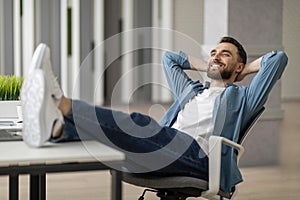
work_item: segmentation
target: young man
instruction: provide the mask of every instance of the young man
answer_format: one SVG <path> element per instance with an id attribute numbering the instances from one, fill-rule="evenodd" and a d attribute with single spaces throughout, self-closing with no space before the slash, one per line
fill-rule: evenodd
<path id="1" fill-rule="evenodd" d="M 36 50 L 32 60 L 31 72 L 24 82 L 21 94 L 24 116 L 24 125 L 23 136 L 24 140 L 29 146 L 38 147 L 50 140 L 54 142 L 94 139 L 126 153 L 126 161 L 122 170 L 133 173 L 147 173 L 159 176 L 181 175 L 192 176 L 208 180 L 207 140 L 210 135 L 220 135 L 236 142 L 240 132 L 252 118 L 262 109 L 270 91 L 276 82 L 281 76 L 287 63 L 287 56 L 283 52 L 273 51 L 246 65 L 247 55 L 241 44 L 232 37 L 224 37 L 210 53 L 210 58 L 208 63 L 192 56 L 188 56 L 183 52 L 178 53 L 166 52 L 163 58 L 164 69 L 174 100 L 173 104 L 159 123 L 147 116 L 139 113 L 128 114 L 90 105 L 78 100 L 72 100 L 64 96 L 53 74 L 50 59 L 50 53 L 48 47 L 42 44 Z M 226 192 L 231 192 L 234 186 L 243 180 L 236 164 L 234 150 L 226 147 L 222 161 L 221 189 Z M 186 69 L 205 71 L 211 80 L 210 84 L 203 84 L 198 81 L 193 81 L 184 73 Z M 247 87 L 234 85 L 234 81 L 241 81 L 247 74 L 258 73 Z"/>

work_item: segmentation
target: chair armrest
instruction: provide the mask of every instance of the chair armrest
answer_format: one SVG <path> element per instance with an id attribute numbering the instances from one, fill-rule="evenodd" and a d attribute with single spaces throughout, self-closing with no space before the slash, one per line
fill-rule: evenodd
<path id="1" fill-rule="evenodd" d="M 208 155 L 209 161 L 209 181 L 208 186 L 209 184 L 208 190 L 203 192 L 202 195 L 203 197 L 212 199 L 218 194 L 220 187 L 221 168 L 222 144 L 233 147 L 234 148 L 238 151 L 238 155 L 237 160 L 238 162 L 241 156 L 244 152 L 244 148 L 240 145 L 236 143 L 231 141 L 226 138 L 218 136 L 210 136 L 209 141 L 209 151 Z"/>

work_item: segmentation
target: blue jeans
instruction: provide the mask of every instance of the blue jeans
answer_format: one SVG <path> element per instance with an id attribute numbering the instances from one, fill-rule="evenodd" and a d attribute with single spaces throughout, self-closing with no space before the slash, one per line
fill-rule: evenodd
<path id="1" fill-rule="evenodd" d="M 117 170 L 133 173 L 142 173 L 159 176 L 175 176 L 173 175 L 191 176 L 203 179 L 208 181 L 208 159 L 205 155 L 196 141 L 191 136 L 170 127 L 162 127 L 154 120 L 150 117 L 139 113 L 133 113 L 129 114 L 99 107 L 93 106 L 78 100 L 73 100 L 72 109 L 65 118 L 65 124 L 63 133 L 61 137 L 56 139 L 52 139 L 52 142 L 83 141 L 93 139 L 125 153 L 126 158 L 123 166 Z"/>

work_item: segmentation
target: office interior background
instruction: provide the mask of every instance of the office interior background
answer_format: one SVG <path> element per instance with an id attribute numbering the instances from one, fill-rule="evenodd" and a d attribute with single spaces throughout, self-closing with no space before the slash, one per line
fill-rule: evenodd
<path id="1" fill-rule="evenodd" d="M 284 50 L 288 53 L 290 60 L 288 68 L 282 80 L 282 90 L 281 97 L 286 100 L 300 100 L 300 92 L 296 89 L 300 84 L 298 76 L 300 70 L 296 65 L 299 30 L 299 2 L 295 0 L 269 0 L 255 1 L 245 0 L 241 1 L 233 0 L 218 1 L 192 0 L 185 1 L 175 0 L 84 0 L 0 0 L 0 7 L 0 69 L 1 74 L 7 74 L 26 75 L 34 49 L 42 41 L 51 47 L 51 57 L 55 71 L 65 92 L 70 96 L 101 104 L 110 102 L 114 86 L 120 80 L 122 84 L 119 99 L 134 95 L 138 101 L 170 101 L 164 89 L 143 84 L 148 82 L 163 83 L 164 78 L 157 67 L 143 67 L 139 70 L 131 70 L 135 67 L 153 63 L 160 64 L 163 50 L 179 50 L 184 49 L 196 55 L 201 54 L 200 49 L 214 45 L 223 35 L 231 35 L 242 41 L 250 57 L 256 57 L 270 50 L 277 49 Z M 178 40 L 177 35 L 182 34 L 200 48 L 187 47 Z M 151 27 L 166 29 L 159 32 L 133 31 L 133 29 Z M 112 49 L 121 52 L 113 60 L 109 60 L 113 53 Z M 129 31 L 133 32 L 119 37 L 115 35 Z M 90 60 L 95 63 L 83 66 L 86 60 Z M 130 71 L 131 79 L 123 76 Z M 97 47 L 105 51 L 93 51 Z M 141 47 L 134 50 L 133 44 Z M 157 46 L 158 41 L 161 45 Z"/>
<path id="2" fill-rule="evenodd" d="M 13 74 L 26 77 L 33 52 L 37 45 L 42 42 L 48 44 L 51 49 L 51 58 L 55 73 L 66 95 L 73 98 L 78 98 L 97 105 L 114 106 L 121 106 L 136 105 L 136 108 L 158 119 L 167 105 L 172 101 L 161 67 L 161 58 L 165 50 L 177 51 L 182 50 L 194 55 L 207 58 L 208 52 L 222 36 L 230 35 L 236 38 L 244 45 L 250 61 L 274 49 L 283 50 L 288 54 L 289 60 L 288 66 L 282 78 L 272 91 L 264 114 L 246 143 L 246 153 L 241 162 L 242 166 L 251 167 L 277 165 L 287 160 L 289 154 L 288 150 L 283 150 L 287 153 L 282 157 L 282 150 L 289 146 L 290 141 L 282 143 L 282 121 L 292 121 L 287 117 L 285 108 L 289 108 L 295 113 L 299 112 L 300 90 L 300 69 L 298 65 L 298 54 L 300 43 L 300 0 L 294 0 L 116 0 L 0 0 L 0 75 Z M 299 149 L 296 149 L 293 165 L 299 168 Z M 189 73 L 193 78 L 206 79 L 204 75 L 197 73 Z M 294 174 L 298 179 L 296 187 L 300 188 L 299 180 L 299 170 Z M 292 136 L 293 145 L 297 145 L 298 136 Z M 299 119 L 293 119 L 299 128 Z M 246 79 L 242 84 L 247 84 L 250 80 Z M 294 151 L 295 147 L 289 150 Z"/>

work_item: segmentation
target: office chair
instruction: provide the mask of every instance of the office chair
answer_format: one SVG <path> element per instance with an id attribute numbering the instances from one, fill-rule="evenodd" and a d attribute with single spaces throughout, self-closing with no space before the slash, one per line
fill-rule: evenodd
<path id="1" fill-rule="evenodd" d="M 210 136 L 209 141 L 209 152 L 208 156 L 209 160 L 209 178 L 208 182 L 195 177 L 181 176 L 163 177 L 144 175 L 146 174 L 139 174 L 123 173 L 122 176 L 123 181 L 133 185 L 134 185 L 151 189 L 145 189 L 142 195 L 138 200 L 143 200 L 144 196 L 147 191 L 156 192 L 156 195 L 162 200 L 184 200 L 189 197 L 203 197 L 209 199 L 229 199 L 233 198 L 236 193 L 236 189 L 233 193 L 227 193 L 220 190 L 221 162 L 221 156 L 222 144 L 224 144 L 233 147 L 237 152 L 237 163 L 245 150 L 241 144 L 242 144 L 249 132 L 265 109 L 264 106 L 253 118 L 247 125 L 245 129 L 240 132 L 237 144 L 223 137 L 219 136 Z"/>

